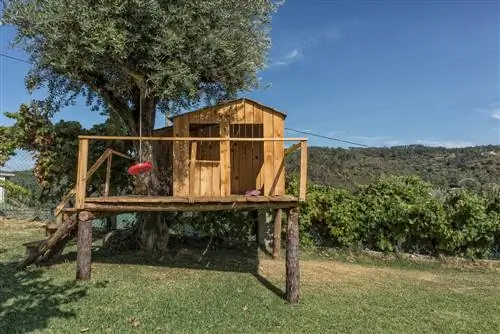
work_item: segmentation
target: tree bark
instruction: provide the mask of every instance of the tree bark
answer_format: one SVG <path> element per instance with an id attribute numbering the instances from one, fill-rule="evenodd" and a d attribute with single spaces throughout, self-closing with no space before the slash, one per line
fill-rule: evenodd
<path id="1" fill-rule="evenodd" d="M 282 217 L 282 214 L 283 210 L 278 208 L 275 212 L 274 222 L 273 243 L 273 250 L 272 255 L 274 259 L 276 259 L 280 256 L 281 242 Z"/>
<path id="2" fill-rule="evenodd" d="M 300 294 L 299 287 L 300 274 L 299 263 L 299 238 L 298 215 L 297 209 L 290 209 L 287 214 L 288 221 L 287 232 L 286 259 L 286 300 L 290 303 L 298 303 Z"/>
<path id="3" fill-rule="evenodd" d="M 138 214 L 136 226 L 137 240 L 140 249 L 152 255 L 162 255 L 166 252 L 169 239 L 169 232 L 168 225 L 164 218 L 164 214 L 156 212 L 146 212 Z M 162 152 L 157 152 L 155 152 L 155 146 L 153 142 L 146 141 L 142 141 L 142 144 L 137 143 L 137 150 L 142 161 L 148 161 L 152 163 L 154 167 L 150 172 L 145 173 L 135 176 L 136 194 L 151 196 L 163 196 L 170 195 L 167 184 L 166 173 L 158 158 Z M 150 99 L 145 99 L 142 103 L 142 136 L 151 136 L 154 128 L 156 108 L 154 100 Z M 165 154 L 169 154 L 172 152 L 163 152 Z M 135 113 L 139 116 L 139 110 Z M 140 122 L 136 122 L 138 127 Z M 139 128 L 136 133 L 140 133 Z"/>
<path id="4" fill-rule="evenodd" d="M 76 280 L 89 280 L 91 275 L 91 260 L 92 238 L 92 223 L 91 219 L 86 221 L 78 221 L 77 245 L 77 249 Z"/>

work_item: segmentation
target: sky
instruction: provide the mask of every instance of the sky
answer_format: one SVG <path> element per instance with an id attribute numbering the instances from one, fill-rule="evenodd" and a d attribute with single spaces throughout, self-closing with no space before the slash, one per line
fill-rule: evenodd
<path id="1" fill-rule="evenodd" d="M 263 88 L 242 94 L 287 113 L 286 127 L 372 146 L 385 146 L 419 144 L 432 146 L 459 147 L 489 144 L 500 144 L 500 1 L 484 0 L 466 1 L 434 0 L 394 1 L 288 0 L 273 17 L 271 37 L 272 44 L 266 68 L 258 74 Z M 31 96 L 24 89 L 24 76 L 29 68 L 28 64 L 0 57 L 0 112 L 16 110 L 20 103 L 43 95 L 43 91 Z M 56 119 L 80 120 L 86 127 L 103 120 L 82 103 L 62 111 Z M 24 54 L 8 46 L 14 34 L 12 27 L 0 27 L 0 52 L 17 57 L 26 58 Z M 353 146 L 308 135 L 311 146 Z M 295 137 L 305 135 L 286 131 L 286 136 Z M 0 124 L 9 124 L 4 117 L 0 115 Z M 162 126 L 164 121 L 161 117 L 156 126 Z"/>

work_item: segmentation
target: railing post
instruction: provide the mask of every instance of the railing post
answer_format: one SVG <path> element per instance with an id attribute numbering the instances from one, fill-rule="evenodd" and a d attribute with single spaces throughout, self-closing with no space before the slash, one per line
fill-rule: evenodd
<path id="1" fill-rule="evenodd" d="M 112 161 L 112 157 L 113 155 L 110 151 L 109 157 L 108 155 L 107 162 L 106 177 L 105 182 L 104 197 L 108 197 L 109 196 L 110 182 L 111 173 Z"/>
<path id="2" fill-rule="evenodd" d="M 303 140 L 305 141 L 301 141 L 301 146 L 300 144 L 301 149 L 300 158 L 300 171 L 299 192 L 299 200 L 301 201 L 305 201 L 306 199 L 307 183 L 307 153 L 308 155 L 307 148 L 307 141 Z"/>
<path id="3" fill-rule="evenodd" d="M 87 182 L 87 171 L 88 157 L 89 139 L 79 139 L 79 146 L 78 159 L 77 170 L 76 192 L 75 201 L 75 209 L 80 210 L 84 208 L 86 194 Z"/>

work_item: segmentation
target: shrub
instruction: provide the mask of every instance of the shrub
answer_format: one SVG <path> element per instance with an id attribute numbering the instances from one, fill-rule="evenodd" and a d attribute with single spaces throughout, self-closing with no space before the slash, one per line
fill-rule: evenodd
<path id="1" fill-rule="evenodd" d="M 384 251 L 404 251 L 433 252 L 435 243 L 439 236 L 439 231 L 444 221 L 443 205 L 433 196 L 432 186 L 416 177 L 404 177 L 381 178 L 359 192 L 360 200 L 364 211 L 363 215 L 365 218 L 363 234 L 363 240 L 366 246 L 373 249 Z"/>

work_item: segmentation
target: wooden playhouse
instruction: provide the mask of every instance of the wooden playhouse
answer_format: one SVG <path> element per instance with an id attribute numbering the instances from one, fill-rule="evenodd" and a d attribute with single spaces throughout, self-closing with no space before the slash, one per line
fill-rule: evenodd
<path id="1" fill-rule="evenodd" d="M 285 155 L 284 124 L 286 114 L 249 99 L 242 98 L 176 116 L 170 119 L 174 125 L 154 131 L 154 137 L 192 138 L 192 141 L 178 141 L 158 142 L 156 152 L 164 157 L 161 168 L 172 171 L 172 196 L 217 196 L 244 195 L 285 196 L 285 176 L 284 159 Z M 263 140 L 270 137 L 274 140 Z M 219 140 L 207 140 L 210 138 Z"/>

